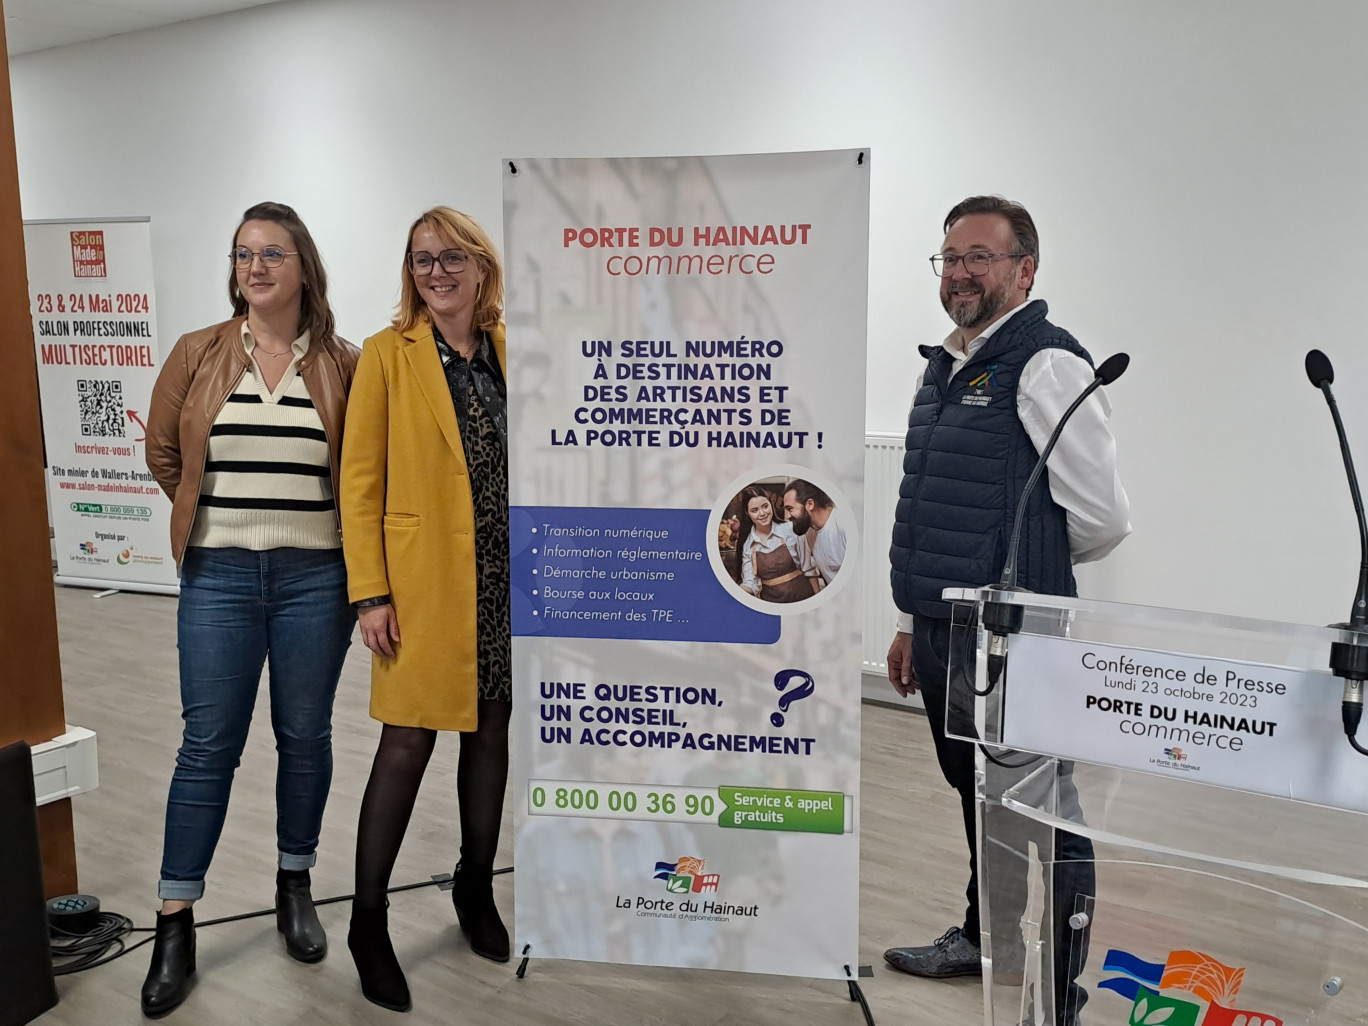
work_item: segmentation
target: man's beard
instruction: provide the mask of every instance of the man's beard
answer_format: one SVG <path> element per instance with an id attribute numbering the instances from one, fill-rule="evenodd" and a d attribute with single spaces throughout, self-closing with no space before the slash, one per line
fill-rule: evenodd
<path id="1" fill-rule="evenodd" d="M 978 300 L 964 305 L 956 305 L 954 301 L 957 297 L 953 291 L 942 297 L 942 305 L 955 324 L 962 328 L 971 328 L 985 326 L 995 320 L 1006 303 L 1011 289 L 1011 280 L 1007 279 L 994 292 L 988 292 L 980 286 Z"/>
<path id="2" fill-rule="evenodd" d="M 811 517 L 805 509 L 803 512 L 791 516 L 789 522 L 797 535 L 806 534 L 812 525 Z"/>

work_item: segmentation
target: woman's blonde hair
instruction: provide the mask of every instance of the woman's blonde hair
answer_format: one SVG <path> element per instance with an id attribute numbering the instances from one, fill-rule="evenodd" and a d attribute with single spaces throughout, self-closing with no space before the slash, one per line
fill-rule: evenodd
<path id="1" fill-rule="evenodd" d="M 492 241 L 480 225 L 468 215 L 447 206 L 439 206 L 427 210 L 414 221 L 408 233 L 401 275 L 401 297 L 392 326 L 401 333 L 410 330 L 427 317 L 427 307 L 418 290 L 408 265 L 408 255 L 414 235 L 419 228 L 425 227 L 457 246 L 484 272 L 484 279 L 477 288 L 472 327 L 482 331 L 493 331 L 502 318 L 503 288 L 503 273 L 500 259 Z"/>

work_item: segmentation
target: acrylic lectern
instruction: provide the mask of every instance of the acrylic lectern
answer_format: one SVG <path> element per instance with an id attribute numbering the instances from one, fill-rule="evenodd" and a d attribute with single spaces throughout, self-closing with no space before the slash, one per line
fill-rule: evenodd
<path id="1" fill-rule="evenodd" d="M 1340 630 L 1177 610 L 987 589 L 953 589 L 946 734 L 977 744 L 979 863 L 986 1026 L 1283 1026 L 1368 1024 L 1368 760 L 1350 748 L 1340 723 L 1342 682 L 1327 670 L 1331 642 L 1356 640 Z M 987 605 L 990 623 L 1020 622 L 994 640 L 983 626 Z"/>

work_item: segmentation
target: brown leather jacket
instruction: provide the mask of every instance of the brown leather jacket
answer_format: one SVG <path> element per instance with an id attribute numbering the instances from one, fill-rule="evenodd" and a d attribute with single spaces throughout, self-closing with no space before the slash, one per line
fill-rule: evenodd
<path id="1" fill-rule="evenodd" d="M 228 396 L 236 389 L 250 363 L 240 333 L 245 317 L 237 318 L 181 336 L 165 361 L 153 390 L 146 429 L 146 462 L 149 470 L 173 503 L 170 530 L 174 559 L 181 564 L 197 508 L 210 428 Z M 321 420 L 329 442 L 332 482 L 335 499 L 338 491 L 340 453 L 348 396 L 360 350 L 338 336 L 324 340 L 312 340 L 298 368 Z"/>

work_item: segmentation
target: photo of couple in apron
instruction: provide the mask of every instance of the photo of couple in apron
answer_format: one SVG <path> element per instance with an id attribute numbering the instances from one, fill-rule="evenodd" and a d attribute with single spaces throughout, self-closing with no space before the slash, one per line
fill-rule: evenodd
<path id="1" fill-rule="evenodd" d="M 729 504 L 720 524 L 718 542 L 724 562 L 734 581 L 749 595 L 773 603 L 797 603 L 822 591 L 844 558 L 845 536 L 836 520 L 834 504 L 824 491 L 804 480 L 779 477 L 757 481 L 742 489 Z"/>

